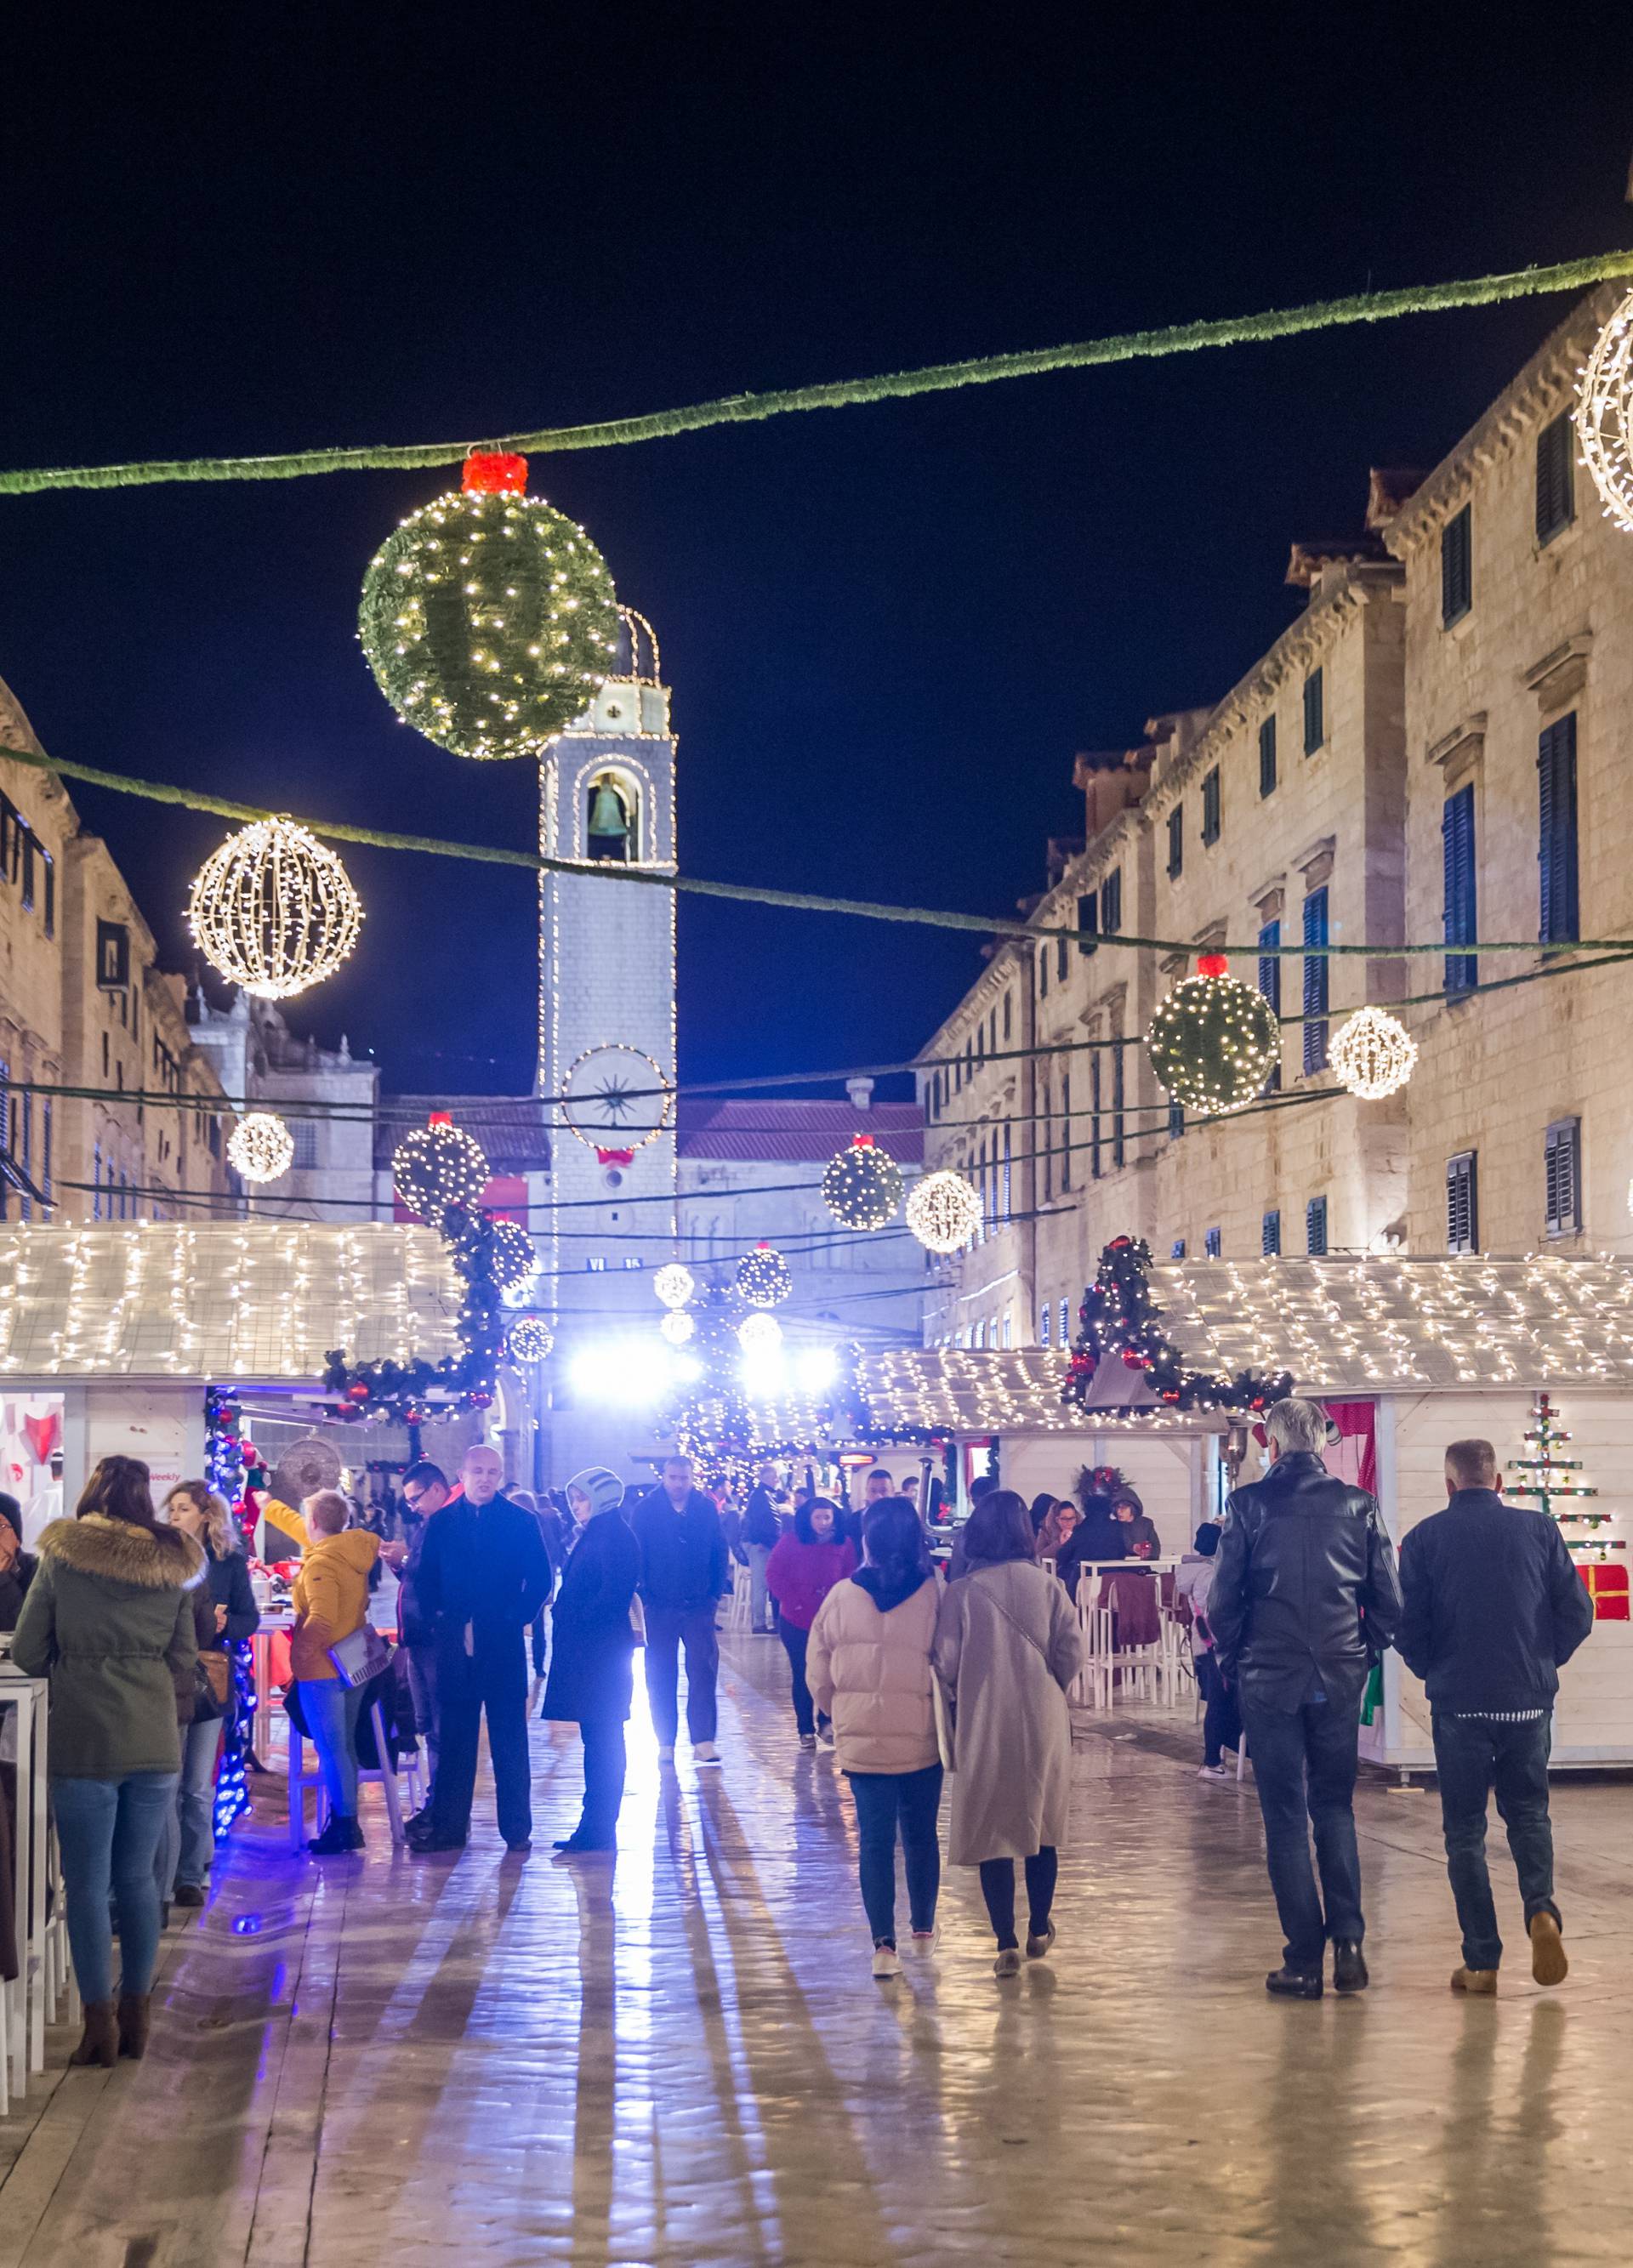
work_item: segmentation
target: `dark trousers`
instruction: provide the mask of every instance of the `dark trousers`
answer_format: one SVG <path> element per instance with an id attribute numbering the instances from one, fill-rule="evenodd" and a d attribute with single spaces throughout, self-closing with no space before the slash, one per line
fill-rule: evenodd
<path id="1" fill-rule="evenodd" d="M 858 1820 L 860 1881 L 863 1905 L 876 1944 L 895 1945 L 895 1849 L 898 1830 L 902 1845 L 912 1929 L 927 1933 L 934 1926 L 940 1878 L 940 1854 L 936 1824 L 942 1790 L 942 1768 L 939 1763 L 916 1771 L 899 1774 L 853 1772 L 848 1775 Z"/>
<path id="2" fill-rule="evenodd" d="M 1286 1965 L 1308 1974 L 1322 1967 L 1326 1939 L 1360 1941 L 1364 1934 L 1353 1799 L 1357 1767 L 1359 1699 L 1346 1707 L 1323 1701 L 1286 1712 L 1258 1705 L 1245 1695 L 1241 1707 L 1266 1831 L 1268 1869 L 1284 1936 Z M 1309 1853 L 1312 1828 L 1320 1881 L 1319 1891 Z"/>
<path id="3" fill-rule="evenodd" d="M 1486 1859 L 1488 1799 L 1493 1788 L 1517 1870 L 1526 1925 L 1541 1911 L 1560 1918 L 1553 1896 L 1553 1846 L 1548 1807 L 1548 1764 L 1551 1748 L 1552 1715 L 1518 1723 L 1435 1713 L 1432 1721 L 1448 1871 L 1462 1934 L 1464 1963 L 1472 1970 L 1496 1970 L 1503 1952 Z"/>
<path id="4" fill-rule="evenodd" d="M 683 1646 L 687 1683 L 687 1727 L 692 1745 L 714 1742 L 716 1728 L 716 1683 L 719 1659 L 713 1602 L 691 1609 L 647 1606 L 646 1677 L 653 1722 L 660 1745 L 673 1747 L 677 1735 L 679 1657 Z"/>
<path id="5" fill-rule="evenodd" d="M 979 1870 L 981 1890 L 1000 1951 L 1017 1947 L 1015 1924 L 1016 1862 L 1009 1858 L 981 1861 Z M 1058 1873 L 1058 1852 L 1054 1846 L 1045 1846 L 1023 1861 L 1029 1907 L 1029 1933 L 1041 1937 L 1048 1929 Z"/>
<path id="6" fill-rule="evenodd" d="M 1203 1724 L 1204 1764 L 1209 1767 L 1220 1764 L 1223 1749 L 1237 1748 L 1241 1734 L 1240 1711 L 1234 1690 L 1226 1684 L 1211 1652 L 1196 1657 L 1194 1666 L 1198 1686 L 1205 1704 Z"/>
<path id="7" fill-rule="evenodd" d="M 433 1831 L 439 1837 L 462 1839 L 468 1835 L 475 1786 L 480 1726 L 485 1711 L 499 1831 L 508 1845 L 525 1843 L 531 1836 L 530 1769 L 527 1727 L 527 1660 L 522 1631 L 500 1647 L 473 1656 L 447 1646 L 438 1651 L 437 1671 L 440 1749 L 432 1807 Z"/>
<path id="8" fill-rule="evenodd" d="M 580 1727 L 583 1743 L 585 1786 L 581 1816 L 576 1832 L 586 1842 L 610 1847 L 616 1843 L 616 1828 L 624 1790 L 626 1770 L 625 1722 L 622 1717 L 614 1715 L 581 1719 Z"/>
<path id="9" fill-rule="evenodd" d="M 779 1623 L 779 1631 L 790 1664 L 792 1697 L 798 1733 L 803 1737 L 813 1735 L 819 1721 L 825 1727 L 828 1719 L 816 1712 L 806 1676 L 805 1666 L 809 1634 L 809 1630 L 797 1628 L 785 1620 Z"/>
<path id="10" fill-rule="evenodd" d="M 542 1609 L 530 1627 L 530 1638 L 532 1668 L 535 1677 L 543 1677 L 547 1671 L 546 1611 Z"/>

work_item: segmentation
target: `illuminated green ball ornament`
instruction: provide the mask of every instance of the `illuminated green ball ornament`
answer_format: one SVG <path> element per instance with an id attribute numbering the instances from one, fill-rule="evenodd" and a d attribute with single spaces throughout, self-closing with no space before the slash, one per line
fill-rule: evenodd
<path id="1" fill-rule="evenodd" d="M 1257 1099 L 1279 1057 L 1281 1039 L 1278 1017 L 1258 989 L 1230 976 L 1224 954 L 1200 955 L 1197 976 L 1181 981 L 1158 1005 L 1152 1016 L 1147 1041 L 1148 1055 L 1160 1083 L 1176 1101 L 1204 1116 L 1237 1110 Z"/>
<path id="2" fill-rule="evenodd" d="M 822 1178 L 821 1193 L 828 1210 L 841 1226 L 850 1230 L 874 1231 L 882 1228 L 892 1219 L 903 1198 L 904 1179 L 892 1156 L 877 1146 L 872 1135 L 859 1133 L 853 1137 L 850 1145 L 830 1160 Z"/>
<path id="3" fill-rule="evenodd" d="M 542 499 L 526 496 L 527 460 L 509 453 L 474 451 L 465 461 L 462 490 L 440 496 L 407 518 L 373 557 L 365 575 L 359 615 L 359 640 L 380 688 L 402 718 L 441 747 L 473 759 L 533 756 L 581 714 L 618 653 L 619 621 L 612 580 L 599 550 L 582 530 Z"/>

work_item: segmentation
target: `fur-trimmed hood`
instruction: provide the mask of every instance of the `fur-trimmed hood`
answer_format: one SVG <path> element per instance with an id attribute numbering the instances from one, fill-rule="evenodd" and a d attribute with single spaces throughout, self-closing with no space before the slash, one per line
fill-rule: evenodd
<path id="1" fill-rule="evenodd" d="M 48 1525 L 38 1540 L 40 1557 L 76 1572 L 144 1589 L 184 1591 L 203 1580 L 205 1557 L 199 1543 L 180 1528 L 166 1530 L 162 1538 L 134 1524 L 93 1513 L 78 1519 L 63 1518 Z"/>

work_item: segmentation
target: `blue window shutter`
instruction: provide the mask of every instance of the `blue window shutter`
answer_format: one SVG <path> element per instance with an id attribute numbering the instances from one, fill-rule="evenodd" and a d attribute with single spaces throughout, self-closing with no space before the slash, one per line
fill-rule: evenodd
<path id="1" fill-rule="evenodd" d="M 1321 747 L 1326 737 L 1324 711 L 1324 681 L 1322 668 L 1317 667 L 1304 681 L 1303 690 L 1304 729 L 1304 748 L 1306 755 L 1312 754 Z"/>
<path id="2" fill-rule="evenodd" d="M 1446 1161 L 1447 1249 L 1452 1254 L 1473 1253 L 1478 1250 L 1477 1154 L 1472 1151 L 1456 1154 Z"/>
<path id="3" fill-rule="evenodd" d="M 1556 1236 L 1578 1233 L 1582 1226 L 1580 1185 L 1580 1120 L 1571 1119 L 1548 1126 L 1545 1139 L 1545 1217 L 1547 1233 Z"/>
<path id="4" fill-rule="evenodd" d="M 1327 1202 L 1326 1196 L 1310 1199 L 1306 1206 L 1306 1251 L 1312 1256 L 1324 1256 L 1328 1250 Z"/>
<path id="5" fill-rule="evenodd" d="M 1077 925 L 1079 932 L 1078 950 L 1081 956 L 1089 957 L 1097 951 L 1098 916 L 1098 900 L 1097 892 L 1090 892 L 1079 895 L 1077 901 Z M 1006 994 L 1005 1005 L 1007 1020 L 1008 998 Z M 1006 1020 L 1006 1038 L 1008 1031 Z"/>
<path id="6" fill-rule="evenodd" d="M 1539 793 L 1540 940 L 1545 944 L 1573 941 L 1579 933 L 1577 784 L 1576 714 L 1572 711 L 1556 719 L 1540 735 L 1538 760 Z"/>
<path id="7" fill-rule="evenodd" d="M 1472 602 L 1472 530 L 1471 506 L 1466 504 L 1444 526 L 1441 540 L 1442 626 L 1450 626 L 1468 612 Z"/>
<path id="8" fill-rule="evenodd" d="M 1446 799 L 1443 813 L 1444 924 L 1445 942 L 1450 946 L 1467 945 L 1477 938 L 1477 889 L 1474 787 L 1470 782 Z M 1478 981 L 1476 955 L 1449 953 L 1445 962 L 1445 983 L 1447 992 L 1454 994 L 1473 989 Z"/>
<path id="9" fill-rule="evenodd" d="M 1270 948 L 1279 947 L 1281 941 L 1281 922 L 1277 920 L 1266 923 L 1259 931 L 1258 940 L 1260 950 L 1258 966 L 1258 987 L 1277 1015 L 1282 1012 L 1282 961 L 1279 953 Z M 1267 1079 L 1265 1093 L 1279 1092 L 1282 1075 L 1279 1057 Z"/>
<path id="10" fill-rule="evenodd" d="M 1183 869 L 1183 804 L 1177 804 L 1169 813 L 1167 821 L 1167 873 L 1170 878 L 1179 876 Z"/>
<path id="11" fill-rule="evenodd" d="M 1279 1210 L 1271 1210 L 1263 1214 L 1261 1223 L 1261 1254 L 1265 1256 L 1279 1256 L 1282 1248 L 1281 1232 L 1281 1215 Z"/>
<path id="12" fill-rule="evenodd" d="M 1211 1259 L 1216 1259 L 1222 1257 L 1222 1231 L 1217 1226 L 1206 1230 L 1204 1241 L 1205 1256 Z"/>
<path id="13" fill-rule="evenodd" d="M 1261 799 L 1275 792 L 1277 783 L 1276 719 L 1272 714 L 1260 723 L 1258 739 L 1260 770 L 1259 788 Z"/>
<path id="14" fill-rule="evenodd" d="M 1105 877 L 1101 888 L 1101 934 L 1114 935 L 1119 932 L 1121 917 L 1121 875 L 1119 868 Z"/>
<path id="15" fill-rule="evenodd" d="M 1329 984 L 1329 965 L 1326 954 L 1307 953 L 1303 962 L 1303 1069 L 1306 1074 L 1320 1071 L 1327 1062 Z M 1303 904 L 1303 938 L 1305 947 L 1325 946 L 1328 941 L 1328 899 L 1326 887 L 1309 892 Z"/>
<path id="16" fill-rule="evenodd" d="M 1538 432 L 1536 445 L 1535 532 L 1539 542 L 1545 542 L 1574 519 L 1572 420 L 1568 411 L 1562 414 Z"/>

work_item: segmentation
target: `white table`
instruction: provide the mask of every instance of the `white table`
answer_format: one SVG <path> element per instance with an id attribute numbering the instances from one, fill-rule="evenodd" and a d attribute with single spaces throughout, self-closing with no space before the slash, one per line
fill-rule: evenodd
<path id="1" fill-rule="evenodd" d="M 48 1682 L 26 1676 L 6 1658 L 0 1660 L 0 1705 L 17 1712 L 17 1827 L 14 1852 L 14 1898 L 20 1972 L 12 1984 L 0 1987 L 10 1995 L 10 2037 L 12 2089 L 20 2095 L 26 2088 L 28 2071 L 43 2072 L 45 2066 L 46 1881 L 49 1858 L 47 1764 Z"/>

